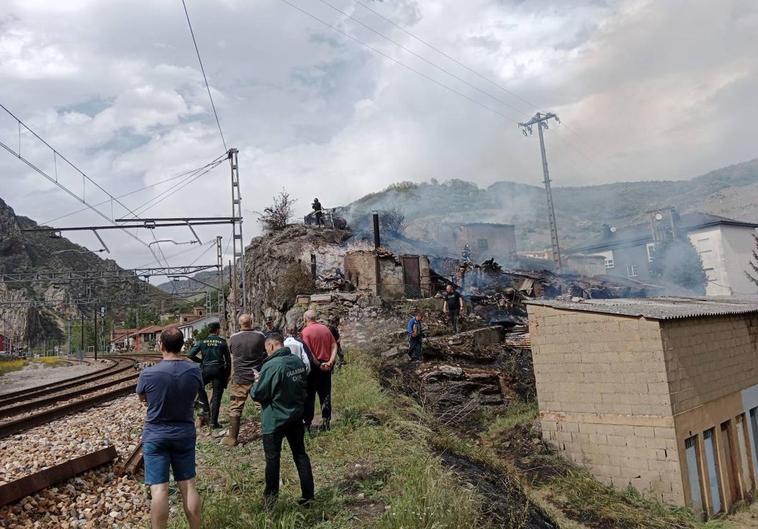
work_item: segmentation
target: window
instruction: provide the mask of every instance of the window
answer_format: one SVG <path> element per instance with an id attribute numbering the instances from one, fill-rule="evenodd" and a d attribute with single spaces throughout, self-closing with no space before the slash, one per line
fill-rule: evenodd
<path id="1" fill-rule="evenodd" d="M 711 513 L 716 514 L 722 511 L 722 506 L 718 472 L 718 465 L 716 457 L 715 439 L 714 438 L 715 434 L 714 429 L 710 429 L 703 433 L 707 476 L 708 478 L 708 488 L 710 492 L 711 500 Z"/>
<path id="2" fill-rule="evenodd" d="M 685 448 L 687 468 L 687 472 L 689 484 L 692 507 L 695 512 L 702 512 L 704 503 L 702 494 L 701 485 L 700 469 L 698 449 L 698 440 L 697 436 L 693 436 L 685 440 Z"/>
<path id="3" fill-rule="evenodd" d="M 634 264 L 630 264 L 628 265 L 627 266 L 627 276 L 630 278 L 634 278 L 639 276 L 639 269 L 638 265 Z"/>
<path id="4" fill-rule="evenodd" d="M 647 243 L 646 246 L 646 250 L 647 254 L 648 262 L 651 263 L 654 261 L 655 249 L 655 243 Z"/>
<path id="5" fill-rule="evenodd" d="M 479 239 L 478 242 L 478 246 L 479 250 L 487 250 L 488 248 L 488 240 L 486 239 Z"/>
<path id="6" fill-rule="evenodd" d="M 610 270 L 615 268 L 615 263 L 613 253 L 611 253 L 610 256 L 605 257 L 605 266 L 606 270 Z"/>

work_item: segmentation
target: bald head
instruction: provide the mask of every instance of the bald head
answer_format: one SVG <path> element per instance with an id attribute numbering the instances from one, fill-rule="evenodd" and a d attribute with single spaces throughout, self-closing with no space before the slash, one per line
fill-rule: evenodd
<path id="1" fill-rule="evenodd" d="M 304 314 L 304 319 L 306 323 L 315 321 L 316 319 L 316 311 L 312 309 L 308 309 Z"/>
<path id="2" fill-rule="evenodd" d="M 248 330 L 252 329 L 252 318 L 250 314 L 241 314 L 238 319 L 239 325 L 241 329 Z"/>

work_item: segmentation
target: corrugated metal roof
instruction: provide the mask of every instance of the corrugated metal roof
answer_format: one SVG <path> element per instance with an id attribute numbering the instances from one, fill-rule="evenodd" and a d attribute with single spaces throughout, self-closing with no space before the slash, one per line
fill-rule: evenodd
<path id="1" fill-rule="evenodd" d="M 527 304 L 544 306 L 564 310 L 590 312 L 635 317 L 643 317 L 656 320 L 669 320 L 702 317 L 758 313 L 758 298 L 696 298 L 660 297 L 656 298 L 589 299 L 574 299 L 570 301 L 554 300 L 538 300 L 528 301 Z"/>

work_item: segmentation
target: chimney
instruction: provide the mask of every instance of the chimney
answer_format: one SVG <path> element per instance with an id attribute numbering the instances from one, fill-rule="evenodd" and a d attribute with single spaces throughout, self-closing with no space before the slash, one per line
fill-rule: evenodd
<path id="1" fill-rule="evenodd" d="M 379 213 L 373 213 L 372 218 L 373 216 L 373 221 L 374 243 L 375 249 L 379 248 L 381 244 L 380 236 L 379 223 Z"/>

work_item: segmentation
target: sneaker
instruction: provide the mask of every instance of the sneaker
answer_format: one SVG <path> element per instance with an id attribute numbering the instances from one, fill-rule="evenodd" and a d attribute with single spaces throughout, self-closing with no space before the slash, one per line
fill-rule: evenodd
<path id="1" fill-rule="evenodd" d="M 324 419 L 322 423 L 319 428 L 320 431 L 329 431 L 330 429 L 330 419 Z"/>
<path id="2" fill-rule="evenodd" d="M 212 429 L 220 429 L 224 427 L 220 424 L 220 423 L 216 423 L 211 426 Z"/>
<path id="3" fill-rule="evenodd" d="M 314 500 L 313 498 L 299 498 L 297 502 L 299 506 L 303 507 L 304 508 L 310 508 Z"/>

